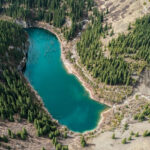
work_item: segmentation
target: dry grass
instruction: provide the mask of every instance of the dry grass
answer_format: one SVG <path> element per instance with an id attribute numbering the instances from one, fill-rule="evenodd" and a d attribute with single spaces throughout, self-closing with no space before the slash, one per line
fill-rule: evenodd
<path id="1" fill-rule="evenodd" d="M 26 122 L 25 120 L 19 123 L 20 122 L 14 121 L 16 122 L 11 122 L 5 121 L 5 122 L 1 120 L 0 123 L 0 132 L 1 136 L 3 135 L 7 135 L 8 133 L 8 129 L 9 129 L 15 133 L 22 130 L 24 128 L 26 129 L 29 135 L 28 134 L 27 140 L 25 140 L 13 139 L 9 138 L 9 142 L 7 143 L 1 143 L 4 145 L 10 146 L 12 150 L 41 150 L 43 146 L 44 147 L 47 149 L 55 150 L 54 149 L 53 144 L 51 142 L 48 138 L 38 137 L 36 135 L 36 130 L 33 125 L 33 124 Z M 2 149 L 4 149 L 3 147 Z"/>

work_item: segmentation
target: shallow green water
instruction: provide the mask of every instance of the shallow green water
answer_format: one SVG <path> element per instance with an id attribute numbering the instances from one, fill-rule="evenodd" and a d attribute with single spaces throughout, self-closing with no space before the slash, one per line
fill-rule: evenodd
<path id="1" fill-rule="evenodd" d="M 26 29 L 29 35 L 30 45 L 28 53 L 28 59 L 25 72 L 24 74 L 34 88 L 39 94 L 42 98 L 46 107 L 53 117 L 58 120 L 61 124 L 65 125 L 70 129 L 74 131 L 82 132 L 93 129 L 95 128 L 98 122 L 100 117 L 100 113 L 106 108 L 106 106 L 98 103 L 90 99 L 89 95 L 81 84 L 74 75 L 71 75 L 67 73 L 64 67 L 60 57 L 60 44 L 56 36 L 45 30 L 36 28 Z"/>

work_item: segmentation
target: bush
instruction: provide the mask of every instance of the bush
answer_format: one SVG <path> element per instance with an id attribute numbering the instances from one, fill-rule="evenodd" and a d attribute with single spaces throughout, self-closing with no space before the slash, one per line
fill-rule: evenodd
<path id="1" fill-rule="evenodd" d="M 112 139 L 113 139 L 117 138 L 115 137 L 115 133 L 112 134 Z"/>
<path id="2" fill-rule="evenodd" d="M 150 131 L 146 130 L 145 132 L 144 130 L 143 137 L 145 137 L 150 136 Z"/>
<path id="3" fill-rule="evenodd" d="M 8 129 L 8 135 L 10 138 L 12 133 L 10 129 Z"/>
<path id="4" fill-rule="evenodd" d="M 135 114 L 137 115 L 134 115 L 134 120 L 138 120 L 139 114 Z"/>
<path id="5" fill-rule="evenodd" d="M 26 140 L 26 134 L 25 136 L 23 132 L 21 132 L 21 138 L 22 140 Z"/>
<path id="6" fill-rule="evenodd" d="M 122 144 L 126 144 L 127 142 L 126 138 L 125 138 L 122 140 Z"/>
<path id="7" fill-rule="evenodd" d="M 8 143 L 8 139 L 7 136 L 3 135 L 4 136 L 0 137 L 0 141 L 2 141 L 6 143 Z"/>
<path id="8" fill-rule="evenodd" d="M 132 136 L 131 135 L 128 139 L 128 141 L 131 141 L 132 140 Z"/>
<path id="9" fill-rule="evenodd" d="M 16 136 L 12 131 L 11 133 L 11 137 L 12 139 L 16 138 Z"/>
<path id="10" fill-rule="evenodd" d="M 128 125 L 127 122 L 124 126 L 124 129 L 127 130 L 128 129 Z"/>
<path id="11" fill-rule="evenodd" d="M 139 137 L 139 133 L 138 131 L 135 135 L 135 137 Z"/>
<path id="12" fill-rule="evenodd" d="M 85 147 L 86 146 L 86 142 L 83 136 L 81 138 L 81 143 L 82 147 Z"/>
<path id="13" fill-rule="evenodd" d="M 145 115 L 143 113 L 139 115 L 138 120 L 140 121 L 144 121 L 145 119 Z"/>
<path id="14" fill-rule="evenodd" d="M 67 145 L 63 145 L 65 146 L 62 146 L 62 150 L 68 150 L 68 146 Z"/>
<path id="15" fill-rule="evenodd" d="M 28 135 L 27 131 L 24 127 L 22 131 L 24 135 Z"/>
<path id="16" fill-rule="evenodd" d="M 132 130 L 130 134 L 132 137 L 134 134 L 134 132 Z"/>
<path id="17" fill-rule="evenodd" d="M 62 148 L 62 146 L 59 142 L 56 146 L 56 150 L 61 150 Z"/>
<path id="18" fill-rule="evenodd" d="M 51 140 L 54 136 L 54 135 L 51 131 L 51 133 L 49 133 L 49 137 Z"/>
<path id="19" fill-rule="evenodd" d="M 67 132 L 65 132 L 63 136 L 65 138 L 67 138 Z"/>

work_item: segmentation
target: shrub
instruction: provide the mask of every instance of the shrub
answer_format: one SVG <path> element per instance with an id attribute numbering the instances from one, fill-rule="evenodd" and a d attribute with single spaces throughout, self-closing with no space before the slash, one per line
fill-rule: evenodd
<path id="1" fill-rule="evenodd" d="M 127 142 L 125 137 L 122 141 L 122 144 L 126 144 Z"/>
<path id="2" fill-rule="evenodd" d="M 139 114 L 135 114 L 137 115 L 134 115 L 134 120 L 138 120 Z"/>
<path id="3" fill-rule="evenodd" d="M 132 130 L 130 134 L 132 137 L 134 134 L 134 132 Z"/>
<path id="4" fill-rule="evenodd" d="M 145 119 L 145 115 L 143 113 L 139 115 L 138 120 L 140 121 L 144 121 Z"/>
<path id="5" fill-rule="evenodd" d="M 138 131 L 135 135 L 135 137 L 139 137 L 139 133 Z"/>
<path id="6" fill-rule="evenodd" d="M 124 129 L 127 130 L 128 129 L 128 125 L 127 122 L 124 126 Z"/>
<path id="7" fill-rule="evenodd" d="M 112 139 L 113 139 L 117 138 L 115 137 L 115 133 L 112 134 Z"/>
<path id="8" fill-rule="evenodd" d="M 59 142 L 56 146 L 56 150 L 61 150 L 62 148 L 62 146 Z"/>
<path id="9" fill-rule="evenodd" d="M 145 132 L 144 130 L 143 137 L 145 137 L 150 136 L 150 131 L 146 130 Z"/>
<path id="10" fill-rule="evenodd" d="M 128 139 L 128 141 L 131 141 L 132 140 L 132 136 L 131 135 Z"/>
<path id="11" fill-rule="evenodd" d="M 65 146 L 62 146 L 62 150 L 68 150 L 68 146 L 67 145 L 63 145 Z"/>
<path id="12" fill-rule="evenodd" d="M 12 133 L 10 129 L 8 129 L 8 135 L 10 138 Z"/>
<path id="13" fill-rule="evenodd" d="M 67 138 L 67 132 L 65 132 L 63 136 L 65 138 Z"/>
<path id="14" fill-rule="evenodd" d="M 27 131 L 24 127 L 22 131 L 24 135 L 28 135 Z"/>
<path id="15" fill-rule="evenodd" d="M 8 143 L 8 139 L 7 136 L 3 135 L 4 136 L 0 137 L 0 141 L 2 141 L 6 143 Z"/>
<path id="16" fill-rule="evenodd" d="M 82 147 L 85 147 L 86 146 L 86 142 L 83 136 L 81 138 L 81 143 Z"/>

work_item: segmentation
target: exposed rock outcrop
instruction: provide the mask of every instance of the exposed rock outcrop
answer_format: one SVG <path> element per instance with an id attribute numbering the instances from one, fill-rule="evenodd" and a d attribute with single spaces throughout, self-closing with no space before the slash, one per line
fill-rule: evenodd
<path id="1" fill-rule="evenodd" d="M 16 23 L 20 25 L 24 28 L 27 28 L 32 27 L 32 23 L 29 21 L 27 22 L 21 19 L 16 19 L 15 22 Z"/>

